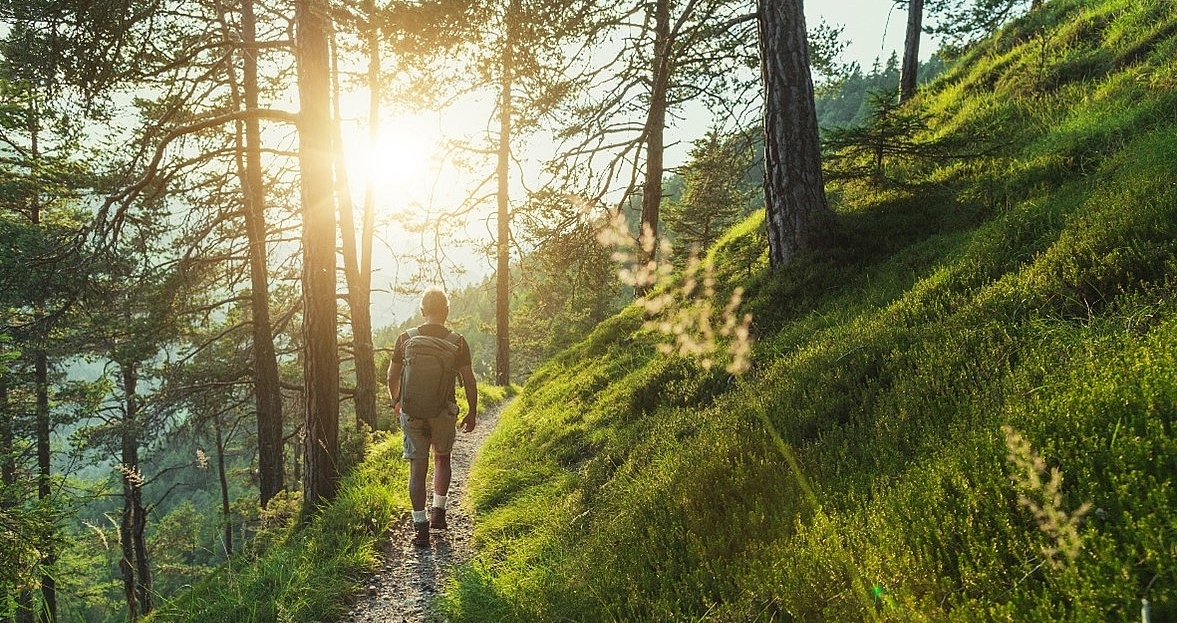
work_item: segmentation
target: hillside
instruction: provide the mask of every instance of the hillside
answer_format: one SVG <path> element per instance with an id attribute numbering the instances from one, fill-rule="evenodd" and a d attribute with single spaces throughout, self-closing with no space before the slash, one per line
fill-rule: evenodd
<path id="1" fill-rule="evenodd" d="M 889 158 L 882 183 L 850 179 L 829 185 L 842 227 L 838 245 L 769 276 L 760 216 L 746 221 L 710 251 L 723 285 L 745 287 L 757 338 L 751 370 L 739 377 L 659 354 L 637 308 L 630 307 L 534 374 L 486 446 L 472 477 L 480 558 L 457 581 L 445 601 L 451 621 L 1108 621 L 1177 620 L 1177 430 L 1177 183 L 1177 6 L 1166 0 L 1055 0 L 971 49 L 912 103 L 928 116 L 923 142 L 974 147 L 952 156 Z"/>

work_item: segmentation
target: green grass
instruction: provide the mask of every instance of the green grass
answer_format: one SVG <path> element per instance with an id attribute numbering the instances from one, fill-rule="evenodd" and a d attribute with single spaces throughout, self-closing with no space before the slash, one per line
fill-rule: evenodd
<path id="1" fill-rule="evenodd" d="M 1177 190 L 1171 170 L 1177 157 L 1176 8 L 1169 2 L 1055 0 L 974 49 L 916 100 L 937 118 L 932 135 L 989 136 L 994 148 L 985 158 L 894 165 L 904 186 L 880 189 L 853 182 L 829 189 L 840 214 L 839 244 L 768 276 L 759 216 L 737 227 L 709 252 L 724 287 L 745 286 L 758 337 L 752 371 L 739 378 L 659 355 L 637 309 L 628 309 L 537 372 L 504 415 L 473 473 L 479 555 L 447 592 L 443 602 L 451 621 L 1140 621 L 1141 597 L 1151 601 L 1154 621 L 1177 619 L 1177 431 Z M 1055 539 L 1020 499 L 1002 427 L 1017 429 L 1063 478 L 1058 506 L 1066 513 L 1093 504 L 1078 526 L 1082 547 L 1074 558 L 1049 554 Z"/>
<path id="2" fill-rule="evenodd" d="M 342 615 L 345 597 L 354 593 L 365 575 L 377 568 L 376 543 L 408 505 L 404 482 L 408 472 L 400 458 L 400 440 L 393 435 L 372 445 L 364 462 L 343 481 L 338 498 L 305 526 L 299 527 L 292 523 L 274 528 L 266 540 L 273 541 L 258 554 L 241 553 L 191 589 L 161 606 L 151 617 L 150 621 L 199 621 L 203 623 L 317 621 Z"/>
<path id="3" fill-rule="evenodd" d="M 153 622 L 244 623 L 306 623 L 336 619 L 342 615 L 348 598 L 360 588 L 360 583 L 378 567 L 378 541 L 410 508 L 407 493 L 407 465 L 401 458 L 402 447 L 400 434 L 379 433 L 367 445 L 362 461 L 343 479 L 337 498 L 302 526 L 293 522 L 299 505 L 298 496 L 276 498 L 271 509 L 287 508 L 287 520 L 261 531 L 246 548 L 202 581 L 161 606 L 149 619 Z M 478 386 L 480 411 L 497 406 L 518 392 L 517 387 Z"/>

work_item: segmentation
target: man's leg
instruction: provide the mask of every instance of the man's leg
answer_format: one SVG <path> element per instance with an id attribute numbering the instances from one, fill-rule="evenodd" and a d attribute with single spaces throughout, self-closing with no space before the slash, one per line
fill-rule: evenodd
<path id="1" fill-rule="evenodd" d="M 425 509 L 426 495 L 426 479 L 428 464 L 428 458 L 414 458 L 409 460 L 409 474 L 408 491 L 413 510 L 414 537 L 412 543 L 417 546 L 428 546 L 429 542 L 428 533 L 429 526 L 427 513 Z"/>
<path id="2" fill-rule="evenodd" d="M 445 518 L 445 510 L 447 503 L 448 490 L 452 479 L 451 454 L 434 454 L 433 491 L 433 503 L 430 509 L 429 518 L 431 527 L 438 529 L 446 529 L 448 525 Z"/>
<path id="3" fill-rule="evenodd" d="M 422 512 L 425 510 L 426 496 L 426 480 L 428 464 L 428 458 L 414 458 L 409 460 L 409 474 L 408 491 L 413 510 Z"/>

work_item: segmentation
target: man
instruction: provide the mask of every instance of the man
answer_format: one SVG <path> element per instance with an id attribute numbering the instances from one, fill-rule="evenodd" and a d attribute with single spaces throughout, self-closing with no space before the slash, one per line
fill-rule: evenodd
<path id="1" fill-rule="evenodd" d="M 404 458 L 410 462 L 408 490 L 413 509 L 412 513 L 414 530 L 413 545 L 428 548 L 430 527 L 441 530 L 447 529 L 445 514 L 448 491 L 451 479 L 451 452 L 455 440 L 458 410 L 453 389 L 453 377 L 444 382 L 449 389 L 446 407 L 436 414 L 407 413 L 402 402 L 402 373 L 405 368 L 406 343 L 412 334 L 448 340 L 457 345 L 453 360 L 454 371 L 461 377 L 468 407 L 467 413 L 460 423 L 465 433 L 475 430 L 477 415 L 477 391 L 469 346 L 464 339 L 444 326 L 449 313 L 447 296 L 441 288 L 431 287 L 424 292 L 421 299 L 420 310 L 425 322 L 414 330 L 401 334 L 398 338 L 387 376 L 390 397 L 399 416 L 404 438 Z M 433 503 L 427 515 L 425 510 L 426 482 L 429 453 L 432 446 L 434 461 L 433 484 Z"/>

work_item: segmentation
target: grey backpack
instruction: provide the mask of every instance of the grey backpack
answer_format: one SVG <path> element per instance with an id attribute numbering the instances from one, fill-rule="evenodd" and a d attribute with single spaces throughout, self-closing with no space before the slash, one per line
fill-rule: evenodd
<path id="1" fill-rule="evenodd" d="M 460 336 L 450 331 L 444 339 L 421 334 L 417 327 L 406 331 L 407 338 L 404 347 L 404 364 L 401 381 L 401 409 L 409 418 L 430 418 L 441 414 L 454 403 L 455 359 L 459 346 Z"/>

